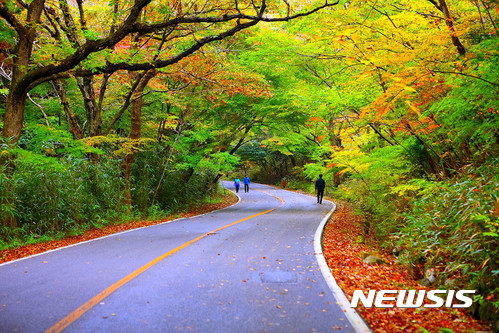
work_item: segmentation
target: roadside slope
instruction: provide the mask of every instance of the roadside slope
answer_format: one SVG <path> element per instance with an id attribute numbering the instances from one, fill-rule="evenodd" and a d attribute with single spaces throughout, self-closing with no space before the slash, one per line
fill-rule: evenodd
<path id="1" fill-rule="evenodd" d="M 325 227 L 323 235 L 323 252 L 329 266 L 339 286 L 340 286 L 350 301 L 354 290 L 398 290 L 403 289 L 430 290 L 430 288 L 422 287 L 413 280 L 407 270 L 396 262 L 396 258 L 376 247 L 375 243 L 367 239 L 367 244 L 358 241 L 365 238 L 362 230 L 364 221 L 361 215 L 355 214 L 351 205 L 334 199 L 337 209 Z M 460 309 L 450 308 L 433 309 L 429 308 L 366 308 L 361 305 L 356 309 L 369 324 L 375 332 L 426 332 L 438 332 L 444 328 L 450 329 L 454 332 L 487 332 L 491 331 L 488 325 L 475 319 Z M 387 265 L 369 265 L 363 262 L 361 256 L 365 253 L 374 252 L 386 261 Z"/>

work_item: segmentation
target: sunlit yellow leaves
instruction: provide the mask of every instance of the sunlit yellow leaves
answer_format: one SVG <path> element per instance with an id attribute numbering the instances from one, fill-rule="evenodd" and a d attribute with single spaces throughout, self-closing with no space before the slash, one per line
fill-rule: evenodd
<path id="1" fill-rule="evenodd" d="M 106 136 L 96 136 L 83 139 L 82 140 L 87 146 L 92 147 L 98 147 L 105 144 L 113 146 L 114 148 L 113 154 L 116 156 L 121 156 L 129 154 L 141 150 L 141 148 L 147 145 L 155 142 L 155 139 L 147 138 L 143 138 L 134 140 L 122 137 L 118 137 L 110 135 Z"/>
<path id="2" fill-rule="evenodd" d="M 93 137 L 87 138 L 83 140 L 87 146 L 96 146 L 100 145 L 105 142 L 109 142 L 112 140 L 105 136 L 95 136 Z"/>

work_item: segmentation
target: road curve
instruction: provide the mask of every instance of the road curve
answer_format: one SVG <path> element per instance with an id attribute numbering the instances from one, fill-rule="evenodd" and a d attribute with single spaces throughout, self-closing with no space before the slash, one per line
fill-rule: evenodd
<path id="1" fill-rule="evenodd" d="M 0 332 L 164 332 L 329 332 L 333 330 L 354 331 L 323 278 L 314 253 L 314 235 L 319 223 L 332 207 L 331 203 L 325 202 L 321 205 L 312 197 L 253 183 L 249 193 L 239 190 L 240 202 L 228 208 L 196 217 L 126 232 L 20 260 L 0 265 Z"/>

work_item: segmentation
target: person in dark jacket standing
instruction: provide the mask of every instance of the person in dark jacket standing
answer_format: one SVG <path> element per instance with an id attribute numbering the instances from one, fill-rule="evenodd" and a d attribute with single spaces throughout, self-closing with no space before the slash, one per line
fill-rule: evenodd
<path id="1" fill-rule="evenodd" d="M 249 192 L 249 188 L 250 180 L 248 176 L 246 174 L 244 178 L 243 177 L 244 188 L 245 192 Z"/>
<path id="2" fill-rule="evenodd" d="M 317 202 L 320 204 L 322 204 L 323 194 L 324 196 L 324 190 L 326 185 L 324 180 L 322 178 L 323 175 L 321 174 L 320 173 L 319 178 L 315 183 L 315 188 L 317 191 Z"/>

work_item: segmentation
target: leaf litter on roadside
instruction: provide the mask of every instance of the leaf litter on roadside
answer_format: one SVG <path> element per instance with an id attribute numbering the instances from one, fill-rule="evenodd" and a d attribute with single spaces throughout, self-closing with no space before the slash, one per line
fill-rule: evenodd
<path id="1" fill-rule="evenodd" d="M 360 236 L 364 237 L 363 232 L 363 220 L 362 216 L 355 214 L 351 206 L 343 202 L 334 200 L 338 207 L 325 227 L 323 237 L 323 253 L 330 269 L 339 286 L 340 286 L 350 301 L 354 290 L 399 290 L 403 289 L 430 290 L 430 288 L 420 286 L 403 266 L 397 263 L 393 255 L 376 248 L 373 241 L 367 245 L 357 242 Z M 375 332 L 391 333 L 398 332 L 439 332 L 447 330 L 451 332 L 486 332 L 490 331 L 485 323 L 479 321 L 457 308 L 374 308 L 366 308 L 360 303 L 356 309 L 359 313 L 368 323 Z M 369 265 L 363 262 L 361 255 L 374 250 L 388 263 L 384 265 Z"/>

